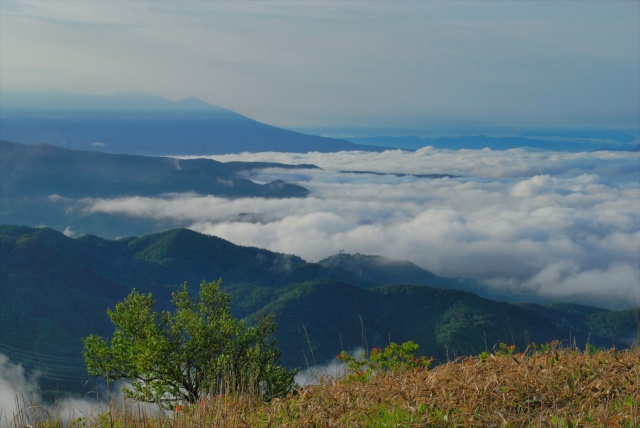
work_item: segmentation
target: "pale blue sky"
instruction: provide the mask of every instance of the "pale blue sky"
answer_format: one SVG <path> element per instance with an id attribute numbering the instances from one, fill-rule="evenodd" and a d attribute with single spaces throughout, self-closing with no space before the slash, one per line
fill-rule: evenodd
<path id="1" fill-rule="evenodd" d="M 350 2 L 258 1 L 28 1 L 0 0 L 0 90 L 64 90 L 101 95 L 125 91 L 142 91 L 174 99 L 194 96 L 270 124 L 288 127 L 368 127 L 421 128 L 455 126 L 489 126 L 560 127 L 569 126 L 640 127 L 640 2 L 636 1 L 382 1 Z"/>

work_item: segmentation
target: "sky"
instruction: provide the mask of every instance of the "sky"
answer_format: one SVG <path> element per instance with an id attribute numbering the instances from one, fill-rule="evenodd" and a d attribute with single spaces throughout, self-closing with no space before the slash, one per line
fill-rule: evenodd
<path id="1" fill-rule="evenodd" d="M 640 2 L 634 1 L 364 1 L 190 1 L 146 0 L 128 1 L 0 0 L 0 91 L 37 91 L 62 90 L 90 94 L 142 91 L 176 100 L 194 96 L 266 123 L 289 128 L 389 128 L 400 129 L 498 127 L 576 127 L 639 128 L 640 122 Z"/>
<path id="2" fill-rule="evenodd" d="M 287 199 L 242 198 L 230 200 L 209 195 L 175 194 L 152 197 L 128 197 L 112 199 L 86 199 L 80 202 L 87 213 L 105 213 L 145 218 L 151 221 L 171 220 L 197 231 L 221 237 L 239 245 L 253 246 L 287 254 L 296 254 L 314 263 L 341 250 L 351 253 L 374 254 L 412 262 L 441 276 L 474 278 L 497 291 L 524 292 L 550 299 L 626 309 L 640 298 L 640 152 L 595 152 L 567 153 L 513 149 L 505 151 L 479 150 L 446 150 L 427 147 L 414 152 L 395 150 L 382 152 L 294 153 L 262 153 L 215 156 L 220 161 L 272 161 L 293 164 L 315 164 L 323 169 L 298 170 L 270 169 L 247 173 L 247 177 L 260 183 L 279 179 L 302 185 L 311 191 L 311 197 Z M 373 171 L 381 173 L 430 174 L 453 174 L 455 178 L 430 179 L 407 175 L 346 174 L 341 171 Z M 251 223 L 237 219 L 240 213 L 255 213 L 262 217 L 261 222 Z"/>

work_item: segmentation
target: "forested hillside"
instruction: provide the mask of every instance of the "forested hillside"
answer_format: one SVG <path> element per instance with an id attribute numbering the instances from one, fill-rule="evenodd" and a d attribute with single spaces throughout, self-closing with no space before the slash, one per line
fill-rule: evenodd
<path id="1" fill-rule="evenodd" d="M 81 338 L 93 333 L 109 336 L 112 328 L 105 311 L 120 301 L 134 288 L 144 293 L 152 292 L 161 310 L 167 307 L 171 295 L 185 280 L 195 291 L 201 281 L 222 278 L 224 290 L 233 296 L 232 309 L 234 315 L 251 321 L 262 314 L 274 314 L 277 326 L 276 337 L 285 365 L 302 367 L 324 363 L 340 351 L 412 340 L 421 344 L 421 351 L 441 361 L 458 356 L 490 350 L 499 342 L 511 343 L 523 349 L 530 342 L 544 342 L 557 339 L 583 346 L 587 341 L 598 346 L 627 346 L 638 332 L 635 311 L 612 311 L 575 305 L 517 305 L 491 300 L 458 289 L 461 280 L 439 277 L 407 262 L 360 255 L 339 254 L 336 259 L 311 264 L 297 256 L 277 253 L 253 247 L 238 246 L 219 238 L 179 229 L 148 236 L 111 240 L 88 236 L 73 239 L 51 229 L 0 225 L 0 281 L 3 297 L 0 301 L 0 352 L 23 364 L 27 371 L 40 370 L 46 388 L 80 390 L 86 379 L 81 353 Z M 376 263 L 375 275 L 350 269 L 364 260 Z"/>

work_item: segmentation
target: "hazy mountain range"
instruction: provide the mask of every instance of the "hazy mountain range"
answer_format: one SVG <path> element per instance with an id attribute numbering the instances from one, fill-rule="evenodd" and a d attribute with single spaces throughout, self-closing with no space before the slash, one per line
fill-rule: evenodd
<path id="1" fill-rule="evenodd" d="M 390 148 L 413 150 L 428 146 L 447 149 L 483 149 L 504 150 L 521 147 L 543 150 L 578 152 L 599 150 L 640 151 L 638 130 L 594 129 L 507 130 L 501 136 L 463 130 L 448 130 L 446 136 L 429 136 L 437 130 L 423 130 L 428 136 L 386 134 L 381 129 L 380 133 L 361 135 L 357 130 L 313 130 L 314 133 L 346 134 L 350 137 L 330 138 L 270 126 L 219 106 L 209 104 L 195 97 L 174 101 L 144 93 L 117 93 L 109 96 L 97 95 L 86 95 L 64 92 L 33 93 L 4 91 L 0 100 L 0 140 L 31 144 L 50 144 L 72 149 L 95 150 L 112 153 L 155 155 L 210 155 L 249 152 L 333 152 L 354 150 L 381 151 Z"/>
<path id="2" fill-rule="evenodd" d="M 226 109 L 208 104 L 196 98 L 188 98 L 181 101 L 173 101 L 142 93 L 125 93 L 108 96 L 91 96 L 66 93 L 30 94 L 3 92 L 0 107 L 0 140 L 31 144 L 50 144 L 72 149 L 95 150 L 112 153 L 155 155 L 194 155 L 269 151 L 292 152 L 331 152 L 345 150 L 367 150 L 382 151 L 381 147 L 358 145 L 344 140 L 308 135 L 275 127 L 261 123 Z"/>
<path id="3" fill-rule="evenodd" d="M 640 145 L 638 141 L 637 131 L 626 132 L 615 130 L 594 130 L 590 131 L 578 130 L 568 131 L 551 130 L 546 133 L 536 132 L 526 132 L 521 134 L 496 136 L 479 134 L 470 134 L 430 137 L 379 135 L 370 135 L 346 138 L 356 144 L 401 148 L 407 150 L 414 150 L 428 146 L 436 148 L 455 150 L 465 149 L 470 150 L 480 150 L 487 148 L 494 150 L 506 150 L 516 148 L 523 148 L 565 152 L 612 151 L 640 151 Z"/>
<path id="4" fill-rule="evenodd" d="M 318 168 L 312 165 L 290 165 L 262 162 L 231 162 L 225 163 L 204 159 L 182 160 L 160 157 L 109 154 L 93 151 L 77 151 L 44 144 L 28 145 L 0 141 L 0 222 L 30 225 L 49 225 L 63 230 L 71 225 L 81 233 L 96 233 L 115 236 L 155 231 L 173 226 L 169 224 L 145 225 L 136 219 L 86 212 L 83 208 L 85 200 L 95 198 L 137 196 L 144 197 L 175 193 L 191 193 L 229 198 L 246 197 L 277 198 L 295 198 L 306 197 L 309 191 L 303 187 L 278 180 L 263 184 L 259 184 L 238 175 L 244 171 L 263 168 Z"/>
<path id="5" fill-rule="evenodd" d="M 76 234 L 94 234 L 109 238 L 152 233 L 178 227 L 187 227 L 190 223 L 174 219 L 151 221 L 147 219 L 115 213 L 93 211 L 90 207 L 101 200 L 121 200 L 127 198 L 170 198 L 179 196 L 224 198 L 228 200 L 236 198 L 255 198 L 268 199 L 305 198 L 311 193 L 307 188 L 278 179 L 263 183 L 258 183 L 246 178 L 260 170 L 300 171 L 319 170 L 317 166 L 308 163 L 288 164 L 269 162 L 222 162 L 202 158 L 188 159 L 105 153 L 93 150 L 73 150 L 46 144 L 20 144 L 0 140 L 0 223 L 33 226 L 46 226 Z M 343 171 L 342 174 L 368 174 L 398 177 L 413 177 L 423 179 L 454 178 L 449 174 L 417 174 L 383 173 L 368 171 Z M 246 212 L 227 219 L 250 223 L 263 222 L 273 220 L 259 212 Z"/>
<path id="6" fill-rule="evenodd" d="M 296 256 L 236 245 L 222 239 L 182 229 L 141 237 L 134 237 L 112 241 L 90 236 L 73 239 L 51 229 L 0 225 L 0 279 L 4 297 L 0 303 L 0 351 L 30 370 L 40 369 L 45 386 L 78 390 L 85 378 L 80 339 L 91 333 L 109 335 L 113 330 L 105 312 L 134 288 L 142 292 L 152 292 L 158 302 L 158 309 L 167 309 L 170 294 L 186 281 L 196 290 L 201 281 L 222 278 L 225 290 L 233 295 L 232 308 L 235 315 L 250 320 L 262 313 L 275 314 L 278 329 L 276 335 L 286 365 L 299 367 L 326 362 L 342 349 L 352 350 L 364 346 L 383 346 L 390 341 L 414 340 L 421 344 L 423 352 L 440 360 L 480 352 L 500 342 L 514 343 L 523 349 L 530 341 L 541 342 L 558 339 L 584 346 L 587 340 L 599 346 L 627 346 L 635 337 L 637 327 L 634 311 L 613 311 L 576 305 L 517 305 L 491 300 L 459 290 L 460 280 L 439 277 L 408 262 L 363 255 L 338 254 L 316 263 L 308 263 Z"/>

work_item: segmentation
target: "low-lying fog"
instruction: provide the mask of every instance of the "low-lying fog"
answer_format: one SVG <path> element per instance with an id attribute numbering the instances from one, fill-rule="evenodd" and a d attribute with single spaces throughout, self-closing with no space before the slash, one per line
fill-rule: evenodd
<path id="1" fill-rule="evenodd" d="M 260 247 L 279 252 L 296 254 L 310 261 L 317 261 L 342 249 L 349 253 L 377 254 L 410 261 L 439 275 L 473 277 L 495 287 L 524 290 L 549 297 L 590 299 L 596 305 L 615 303 L 620 307 L 640 302 L 640 153 L 622 152 L 564 153 L 515 149 L 504 151 L 441 150 L 428 147 L 414 152 L 395 150 L 381 153 L 359 152 L 321 153 L 257 153 L 211 157 L 221 161 L 269 161 L 293 164 L 312 163 L 323 170 L 285 170 L 279 169 L 247 171 L 246 177 L 261 183 L 279 179 L 299 184 L 311 190 L 311 196 L 305 199 L 228 199 L 190 194 L 85 201 L 90 212 L 117 213 L 148 218 L 186 221 L 191 229 L 221 237 L 237 244 Z M 340 171 L 371 171 L 380 173 L 431 174 L 451 174 L 459 177 L 434 179 L 404 176 L 344 173 Z M 259 213 L 259 222 L 252 216 L 237 216 L 243 213 Z"/>

